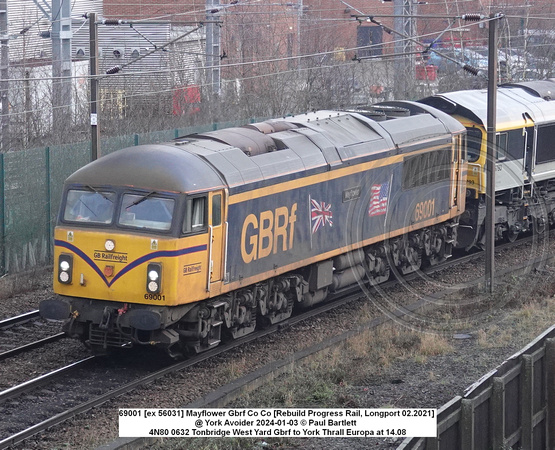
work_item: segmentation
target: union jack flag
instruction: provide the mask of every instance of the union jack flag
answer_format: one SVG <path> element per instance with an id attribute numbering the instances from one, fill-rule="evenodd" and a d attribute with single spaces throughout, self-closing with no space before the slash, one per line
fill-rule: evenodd
<path id="1" fill-rule="evenodd" d="M 371 195 L 369 207 L 368 212 L 369 217 L 386 214 L 387 210 L 389 190 L 389 182 L 384 183 L 371 186 Z"/>
<path id="2" fill-rule="evenodd" d="M 319 202 L 311 198 L 310 200 L 311 206 L 312 233 L 315 233 L 319 228 L 323 227 L 327 224 L 331 227 L 333 226 L 332 217 L 331 204 L 327 204 L 324 202 Z"/>

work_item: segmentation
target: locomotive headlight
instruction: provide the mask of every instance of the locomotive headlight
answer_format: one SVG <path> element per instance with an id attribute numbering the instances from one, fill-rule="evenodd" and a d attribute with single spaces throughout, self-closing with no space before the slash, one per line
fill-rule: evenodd
<path id="1" fill-rule="evenodd" d="M 160 292 L 161 288 L 161 277 L 162 267 L 160 263 L 149 263 L 147 269 L 147 283 L 146 287 L 148 293 L 155 294 Z"/>
<path id="2" fill-rule="evenodd" d="M 72 280 L 73 258 L 72 254 L 61 254 L 59 257 L 59 261 L 58 280 L 60 283 L 67 284 L 71 284 Z"/>
<path id="3" fill-rule="evenodd" d="M 158 280 L 159 276 L 159 273 L 157 271 L 153 270 L 152 270 L 148 273 L 148 277 L 150 281 L 154 281 Z"/>

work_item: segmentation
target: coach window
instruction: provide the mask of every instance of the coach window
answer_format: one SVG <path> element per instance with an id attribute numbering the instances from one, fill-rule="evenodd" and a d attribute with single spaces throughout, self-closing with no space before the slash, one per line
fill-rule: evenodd
<path id="1" fill-rule="evenodd" d="M 497 160 L 506 160 L 508 141 L 508 133 L 504 132 L 505 133 L 497 133 L 496 138 L 496 156 Z"/>
<path id="2" fill-rule="evenodd" d="M 206 197 L 202 196 L 203 197 L 196 197 L 188 199 L 187 206 L 183 226 L 183 233 L 194 233 L 201 232 L 206 230 Z"/>

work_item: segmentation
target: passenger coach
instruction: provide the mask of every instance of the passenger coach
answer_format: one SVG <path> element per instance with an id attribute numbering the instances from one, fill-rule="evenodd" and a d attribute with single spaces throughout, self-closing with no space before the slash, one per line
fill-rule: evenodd
<path id="1" fill-rule="evenodd" d="M 496 200 L 495 213 L 497 239 L 515 240 L 521 232 L 533 230 L 543 232 L 547 225 L 554 223 L 555 200 L 555 103 L 555 81 L 546 80 L 500 85 L 497 92 L 497 109 L 495 163 L 496 168 L 495 183 Z M 466 211 L 460 221 L 458 245 L 467 249 L 483 243 L 485 214 L 487 134 L 487 90 L 470 90 L 441 94 L 421 100 L 424 104 L 430 105 L 453 116 L 466 127 L 468 140 L 468 169 Z"/>

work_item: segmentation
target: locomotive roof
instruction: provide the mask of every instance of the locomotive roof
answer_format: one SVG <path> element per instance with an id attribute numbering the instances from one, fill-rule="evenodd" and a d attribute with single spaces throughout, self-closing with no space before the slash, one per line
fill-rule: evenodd
<path id="1" fill-rule="evenodd" d="M 531 82 L 500 85 L 497 91 L 497 128 L 503 128 L 509 126 L 522 126 L 529 125 L 526 121 L 525 113 L 536 123 L 555 120 L 555 101 L 551 101 L 551 92 L 555 93 L 555 82 L 548 80 Z M 458 114 L 483 124 L 487 125 L 487 90 L 466 90 L 440 94 L 420 100 L 420 102 L 434 107 L 451 114 Z"/>
<path id="2" fill-rule="evenodd" d="M 154 144 L 126 148 L 102 157 L 81 168 L 67 178 L 66 183 L 96 186 L 108 186 L 115 185 L 133 187 L 156 191 L 187 192 L 206 191 L 223 185 L 222 180 L 215 170 L 208 166 L 196 156 L 184 151 L 172 144 Z"/>
<path id="3" fill-rule="evenodd" d="M 377 122 L 369 119 L 366 111 L 352 112 L 322 111 L 233 128 L 183 137 L 169 143 L 132 147 L 118 151 L 101 158 L 77 171 L 67 179 L 67 183 L 99 186 L 116 185 L 129 186 L 157 191 L 192 192 L 212 190 L 225 186 L 236 191 L 247 190 L 271 180 L 303 176 L 355 163 L 384 157 L 429 146 L 432 141 L 440 145 L 452 143 L 451 133 L 463 132 L 464 127 L 447 115 L 424 105 L 410 102 L 394 102 L 376 107 L 390 113 L 393 108 L 405 116 Z"/>
<path id="4" fill-rule="evenodd" d="M 366 117 L 363 111 L 357 112 L 319 111 L 225 130 L 184 137 L 182 141 L 184 149 L 204 159 L 220 173 L 230 188 L 247 189 L 258 183 L 282 176 L 298 176 L 331 169 L 358 161 L 385 157 L 391 152 L 397 153 L 416 145 L 429 145 L 429 139 L 443 140 L 446 144 L 451 142 L 451 133 L 464 131 L 464 127 L 448 115 L 416 103 L 400 102 L 394 105 L 405 110 L 407 114 L 403 117 L 377 122 Z M 259 145 L 251 145 L 256 138 Z M 266 152 L 259 150 L 265 148 Z"/>

